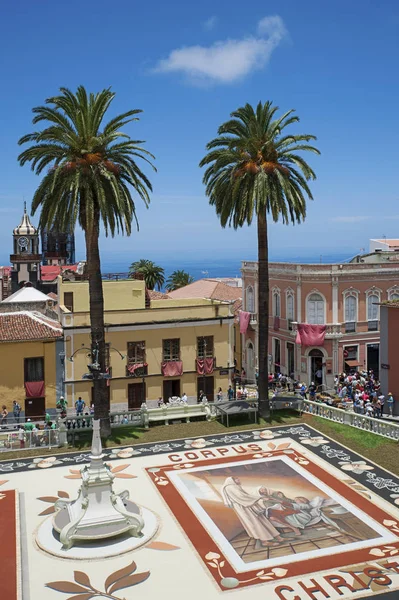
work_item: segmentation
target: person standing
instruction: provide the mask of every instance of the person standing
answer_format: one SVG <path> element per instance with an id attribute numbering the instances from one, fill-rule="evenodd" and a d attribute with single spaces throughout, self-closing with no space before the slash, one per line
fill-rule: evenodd
<path id="1" fill-rule="evenodd" d="M 207 400 L 205 393 L 204 394 L 203 390 L 200 390 L 199 395 L 197 402 L 198 403 L 205 403 Z"/>
<path id="2" fill-rule="evenodd" d="M 384 415 L 384 414 L 385 396 L 382 394 L 378 396 L 378 400 L 380 405 L 381 415 L 382 419 Z"/>
<path id="3" fill-rule="evenodd" d="M 19 404 L 15 399 L 13 402 L 13 414 L 14 420 L 17 424 L 19 422 L 21 410 L 21 406 Z"/>
<path id="4" fill-rule="evenodd" d="M 389 412 L 389 416 L 393 417 L 394 404 L 394 400 L 393 396 L 391 392 L 388 393 L 387 402 Z"/>
<path id="5" fill-rule="evenodd" d="M 20 450 L 21 449 L 25 448 L 25 431 L 22 425 L 20 425 L 18 432 L 18 438 L 20 446 Z"/>
<path id="6" fill-rule="evenodd" d="M 85 406 L 86 406 L 84 401 L 83 401 L 81 397 L 80 396 L 76 402 L 75 401 L 76 416 L 82 416 Z"/>
<path id="7" fill-rule="evenodd" d="M 231 385 L 229 385 L 227 392 L 228 400 L 230 401 L 234 400 L 234 391 Z"/>
<path id="8" fill-rule="evenodd" d="M 185 404 L 187 404 L 188 400 L 187 394 L 184 391 L 181 398 L 181 402 Z"/>
<path id="9" fill-rule="evenodd" d="M 222 389 L 220 386 L 217 393 L 217 402 L 222 402 L 223 398 L 223 394 Z"/>
<path id="10" fill-rule="evenodd" d="M 8 413 L 6 406 L 7 405 L 3 405 L 2 407 L 1 418 L 1 425 L 7 425 L 7 421 Z"/>

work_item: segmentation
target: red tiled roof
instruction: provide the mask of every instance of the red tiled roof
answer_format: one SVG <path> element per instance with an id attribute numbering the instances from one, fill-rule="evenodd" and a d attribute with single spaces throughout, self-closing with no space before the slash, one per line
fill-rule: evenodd
<path id="1" fill-rule="evenodd" d="M 240 299 L 242 296 L 242 288 L 233 287 L 219 281 L 211 279 L 201 279 L 169 293 L 169 298 L 205 298 L 223 301 L 234 301 Z"/>
<path id="2" fill-rule="evenodd" d="M 74 265 L 66 265 L 62 266 L 56 265 L 49 265 L 41 266 L 41 277 L 42 281 L 54 281 L 57 277 L 59 275 L 64 272 L 69 271 L 76 272 L 78 265 L 76 264 Z"/>
<path id="3" fill-rule="evenodd" d="M 150 300 L 167 299 L 171 298 L 170 297 L 169 295 L 158 291 L 153 290 L 149 290 L 147 289 L 148 296 Z"/>
<path id="4" fill-rule="evenodd" d="M 61 324 L 37 312 L 22 311 L 11 313 L 0 313 L 0 342 L 29 341 L 49 339 L 62 337 L 63 334 Z"/>

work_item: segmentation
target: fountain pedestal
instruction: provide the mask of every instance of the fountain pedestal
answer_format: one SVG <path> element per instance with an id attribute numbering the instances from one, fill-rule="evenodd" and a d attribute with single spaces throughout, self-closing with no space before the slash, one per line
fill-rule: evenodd
<path id="1" fill-rule="evenodd" d="M 129 499 L 129 492 L 126 490 L 116 495 L 113 490 L 113 481 L 114 477 L 108 465 L 104 465 L 100 433 L 100 420 L 93 420 L 93 434 L 90 466 L 86 466 L 82 471 L 82 484 L 79 490 L 77 499 L 73 500 L 60 499 L 55 503 L 56 513 L 53 519 L 53 527 L 60 535 L 60 540 L 64 550 L 71 548 L 76 541 L 91 541 L 118 536 L 127 533 L 136 538 L 142 537 L 143 533 L 144 523 L 139 507 Z"/>

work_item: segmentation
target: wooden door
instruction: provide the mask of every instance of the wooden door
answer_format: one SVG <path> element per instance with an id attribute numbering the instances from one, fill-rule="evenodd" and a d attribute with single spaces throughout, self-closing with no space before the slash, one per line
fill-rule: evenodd
<path id="1" fill-rule="evenodd" d="M 197 395 L 198 399 L 201 389 L 205 393 L 208 403 L 214 401 L 214 376 L 199 376 L 197 380 Z"/>
<path id="2" fill-rule="evenodd" d="M 25 419 L 29 418 L 33 420 L 41 420 L 45 415 L 45 398 L 25 398 Z"/>
<path id="3" fill-rule="evenodd" d="M 164 380 L 163 383 L 163 398 L 165 402 L 171 397 L 175 396 L 176 397 L 180 397 L 180 380 Z"/>
<path id="4" fill-rule="evenodd" d="M 128 410 L 139 409 L 146 399 L 146 386 L 145 382 L 138 382 L 136 383 L 128 384 Z"/>

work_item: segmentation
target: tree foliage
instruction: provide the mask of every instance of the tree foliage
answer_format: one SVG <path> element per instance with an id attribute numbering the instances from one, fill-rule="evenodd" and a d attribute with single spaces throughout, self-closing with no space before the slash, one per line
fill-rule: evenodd
<path id="1" fill-rule="evenodd" d="M 44 128 L 25 135 L 19 141 L 20 145 L 28 145 L 18 158 L 21 165 L 31 163 L 31 169 L 38 175 L 44 175 L 33 197 L 32 214 L 41 209 L 39 227 L 61 231 L 73 231 L 77 221 L 85 232 L 87 269 L 89 281 L 91 333 L 93 347 L 91 356 L 98 356 L 101 372 L 105 370 L 104 310 L 99 247 L 100 224 L 102 223 L 106 234 L 120 232 L 130 234 L 133 219 L 137 222 L 134 199 L 132 193 L 142 199 L 147 207 L 150 201 L 149 193 L 152 189 L 150 181 L 138 165 L 137 160 L 144 161 L 154 168 L 150 160 L 154 156 L 142 147 L 142 141 L 132 139 L 121 130 L 131 122 L 137 121 L 140 110 L 133 109 L 103 122 L 115 95 L 109 88 L 90 95 L 83 86 L 79 86 L 75 94 L 67 88 L 61 88 L 59 95 L 47 99 L 45 105 L 34 108 L 33 125 L 44 124 Z M 106 435 L 110 432 L 109 419 L 109 403 L 105 380 L 97 378 L 93 380 L 94 392 L 95 418 L 101 418 L 102 433 Z"/>
<path id="2" fill-rule="evenodd" d="M 130 274 L 140 274 L 144 280 L 147 288 L 153 290 L 157 287 L 159 291 L 163 287 L 165 280 L 164 269 L 152 261 L 145 259 L 141 259 L 132 263 L 129 269 Z"/>
<path id="3" fill-rule="evenodd" d="M 258 236 L 258 270 L 259 284 L 258 288 L 259 382 L 259 398 L 268 405 L 268 325 L 269 303 L 267 214 L 276 222 L 280 220 L 284 223 L 299 223 L 306 217 L 306 199 L 314 199 L 307 181 L 316 179 L 315 173 L 302 156 L 302 152 L 320 153 L 310 142 L 316 139 L 314 135 L 293 133 L 289 129 L 300 120 L 291 110 L 277 117 L 278 108 L 269 102 L 259 102 L 255 109 L 249 104 L 239 108 L 231 114 L 231 118 L 219 127 L 217 136 L 206 145 L 208 152 L 199 164 L 206 168 L 203 179 L 210 204 L 214 206 L 222 227 L 231 226 L 237 229 L 246 223 L 250 226 L 255 216 L 257 220 Z"/>
<path id="4" fill-rule="evenodd" d="M 166 285 L 166 289 L 169 291 L 173 291 L 186 286 L 194 282 L 194 278 L 187 272 L 183 270 L 176 270 L 167 278 Z"/>

